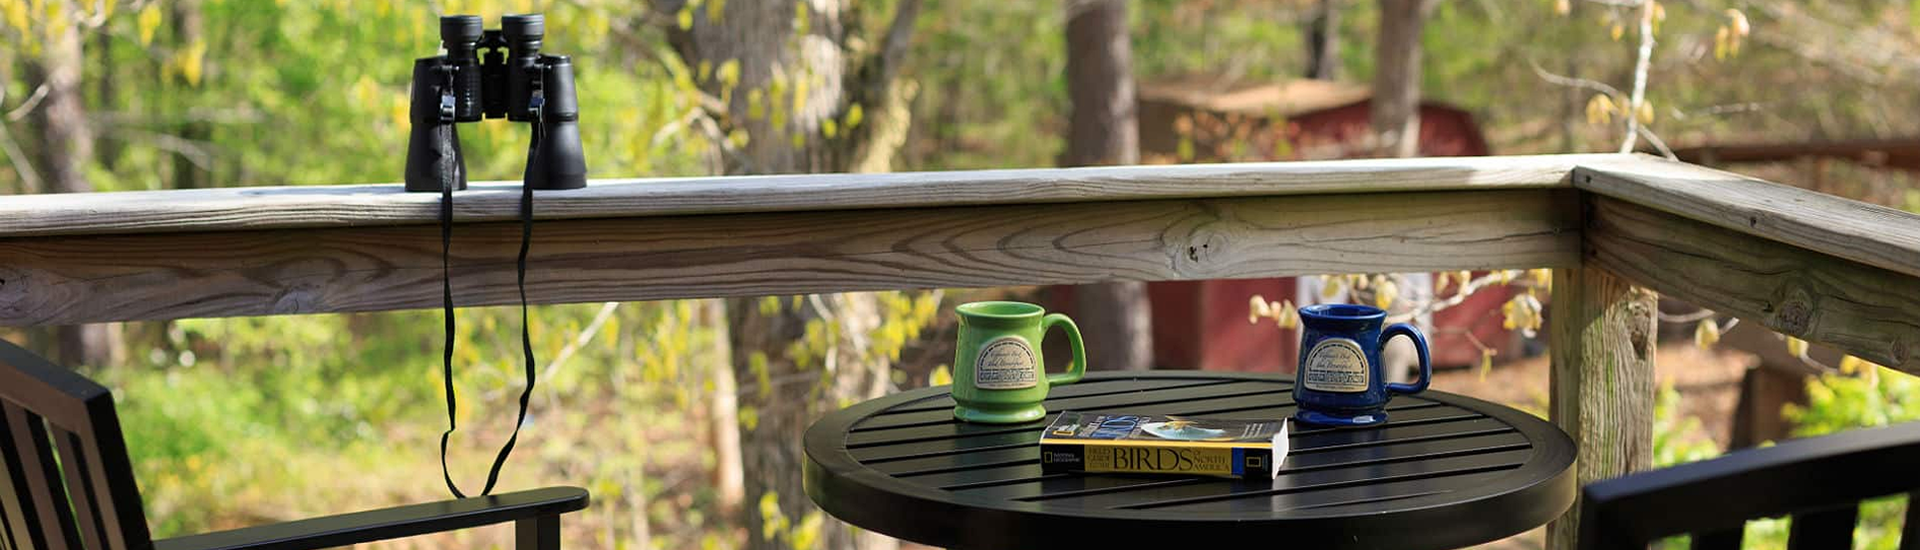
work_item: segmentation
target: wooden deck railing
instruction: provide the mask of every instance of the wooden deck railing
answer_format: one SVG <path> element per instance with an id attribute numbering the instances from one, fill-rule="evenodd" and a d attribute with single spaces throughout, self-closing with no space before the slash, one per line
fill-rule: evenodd
<path id="1" fill-rule="evenodd" d="M 528 293 L 537 304 L 921 288 L 1262 277 L 1306 274 L 1554 267 L 1552 415 L 1580 444 L 1581 483 L 1645 467 L 1650 463 L 1655 303 L 1642 286 L 1911 373 L 1920 372 L 1920 216 L 1709 169 L 1642 156 L 1565 155 L 886 174 L 692 178 L 598 181 L 585 190 L 540 194 Z M 242 188 L 0 198 L 0 325 L 22 326 L 129 320 L 437 308 L 440 271 L 438 195 L 402 193 L 396 185 Z M 461 306 L 513 303 L 518 193 L 514 184 L 478 184 L 457 198 L 454 295 Z M 1570 520 L 1554 527 L 1555 541 L 1571 540 Z"/>

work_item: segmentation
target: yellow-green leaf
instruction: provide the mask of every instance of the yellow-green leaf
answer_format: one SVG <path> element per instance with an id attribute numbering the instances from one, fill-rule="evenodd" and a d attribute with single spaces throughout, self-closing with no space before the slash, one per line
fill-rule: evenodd
<path id="1" fill-rule="evenodd" d="M 716 76 L 721 84 L 729 88 L 738 85 L 740 77 L 740 62 L 736 59 L 729 59 L 718 66 Z"/>
<path id="2" fill-rule="evenodd" d="M 151 2 L 141 9 L 136 18 L 136 28 L 140 43 L 144 46 L 151 44 L 153 37 L 161 22 L 160 2 Z M 24 0 L 15 0 L 16 3 L 24 4 Z M 10 22 L 13 14 L 9 15 Z M 21 17 L 24 18 L 24 12 Z"/>
<path id="3" fill-rule="evenodd" d="M 757 407 L 751 406 L 741 406 L 738 410 L 738 418 L 741 425 L 749 431 L 755 431 L 759 420 Z"/>
<path id="4" fill-rule="evenodd" d="M 1721 335 L 1718 323 L 1710 317 L 1700 321 L 1696 327 L 1694 338 L 1696 346 L 1702 349 L 1706 349 L 1712 346 L 1719 340 Z"/>
<path id="5" fill-rule="evenodd" d="M 7 24 L 23 34 L 28 34 L 29 28 L 27 0 L 0 0 L 0 12 L 4 12 L 4 17 Z"/>
<path id="6" fill-rule="evenodd" d="M 1326 276 L 1320 278 L 1322 283 L 1319 294 L 1320 299 L 1324 301 L 1336 299 L 1344 290 L 1344 285 L 1341 279 L 1337 277 Z"/>
<path id="7" fill-rule="evenodd" d="M 190 85 L 197 86 L 201 83 L 203 71 L 205 54 L 208 46 L 202 41 L 196 41 L 182 49 L 177 55 L 178 57 L 177 64 L 181 75 Z"/>
<path id="8" fill-rule="evenodd" d="M 1851 375 L 1860 372 L 1868 363 L 1852 355 L 1848 355 L 1843 357 L 1838 368 L 1843 373 Z"/>
<path id="9" fill-rule="evenodd" d="M 803 516 L 799 524 L 793 526 L 791 537 L 791 547 L 797 550 L 815 550 L 818 546 L 824 525 L 825 516 L 823 512 L 817 509 L 809 512 Z"/>
<path id="10" fill-rule="evenodd" d="M 855 103 L 850 106 L 845 116 L 846 120 L 845 125 L 848 129 L 856 128 L 864 119 L 864 110 L 861 104 Z"/>
<path id="11" fill-rule="evenodd" d="M 948 366 L 943 364 L 935 368 L 930 375 L 929 380 L 930 386 L 952 385 L 952 378 L 950 370 Z"/>
<path id="12" fill-rule="evenodd" d="M 1786 345 L 1788 352 L 1792 355 L 1803 359 L 1807 357 L 1808 349 L 1808 344 L 1803 340 L 1790 336 L 1786 337 Z"/>
<path id="13" fill-rule="evenodd" d="M 1260 319 L 1264 317 L 1270 317 L 1272 314 L 1272 308 L 1262 295 L 1256 294 L 1249 298 L 1249 308 L 1248 319 L 1250 324 L 1257 324 Z"/>
<path id="14" fill-rule="evenodd" d="M 1397 283 L 1389 279 L 1383 278 L 1375 282 L 1374 292 L 1375 300 L 1375 306 L 1384 309 L 1390 308 L 1398 296 L 1398 292 Z"/>

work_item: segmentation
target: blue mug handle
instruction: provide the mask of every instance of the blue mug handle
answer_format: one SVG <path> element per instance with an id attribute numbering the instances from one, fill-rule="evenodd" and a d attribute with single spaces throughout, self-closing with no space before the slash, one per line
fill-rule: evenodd
<path id="1" fill-rule="evenodd" d="M 1424 336 L 1415 326 L 1405 323 L 1397 323 L 1386 328 L 1381 334 L 1379 344 L 1383 349 L 1387 341 L 1397 335 L 1404 335 L 1412 339 L 1416 347 L 1419 361 L 1419 379 L 1417 383 L 1412 384 L 1386 383 L 1386 390 L 1391 393 L 1404 394 L 1414 394 L 1424 391 L 1428 388 L 1431 378 L 1431 366 L 1428 345 Z"/>

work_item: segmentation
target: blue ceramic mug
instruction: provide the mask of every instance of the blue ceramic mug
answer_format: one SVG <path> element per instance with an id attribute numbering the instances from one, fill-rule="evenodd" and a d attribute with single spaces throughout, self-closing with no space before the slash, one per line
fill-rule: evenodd
<path id="1" fill-rule="evenodd" d="M 1299 364 L 1294 389 L 1298 420 L 1314 424 L 1337 426 L 1363 426 L 1386 421 L 1384 408 L 1392 394 L 1415 394 L 1427 389 L 1431 375 L 1428 345 L 1422 333 L 1412 325 L 1400 323 L 1382 328 L 1387 312 L 1377 307 L 1346 304 L 1321 304 L 1299 308 L 1302 333 Z M 1416 384 L 1385 383 L 1380 355 L 1386 342 L 1397 334 L 1412 338 L 1418 353 L 1420 377 Z"/>

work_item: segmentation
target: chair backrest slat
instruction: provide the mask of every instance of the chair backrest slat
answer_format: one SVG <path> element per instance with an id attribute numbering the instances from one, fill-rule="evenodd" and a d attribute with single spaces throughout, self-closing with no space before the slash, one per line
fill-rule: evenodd
<path id="1" fill-rule="evenodd" d="M 1908 503 L 1903 526 L 1899 550 L 1920 550 L 1920 491 L 1908 493 Z"/>
<path id="2" fill-rule="evenodd" d="M 31 521 L 34 512 L 30 502 L 21 497 L 25 486 L 24 479 L 15 475 L 22 470 L 12 449 L 11 434 L 4 412 L 0 410 L 0 498 L 0 521 L 0 534 L 6 535 L 6 550 L 36 550 L 44 546 L 44 536 L 40 534 L 38 524 Z"/>
<path id="3" fill-rule="evenodd" d="M 89 459 L 79 443 L 77 435 L 69 431 L 56 427 L 51 430 L 62 460 L 61 464 L 65 475 L 66 487 L 79 527 L 80 534 L 85 548 L 93 549 L 124 548 L 119 546 L 110 547 L 103 543 L 106 537 L 103 530 L 99 504 L 92 495 L 96 494 L 93 481 L 87 473 Z"/>
<path id="4" fill-rule="evenodd" d="M 0 341 L 0 407 L 4 407 L 4 433 L 0 433 L 0 465 L 5 467 L 0 489 L 0 519 L 13 546 L 38 549 L 139 550 L 152 543 L 110 391 L 77 373 L 55 365 L 8 342 Z"/>
<path id="5" fill-rule="evenodd" d="M 1691 538 L 1691 550 L 1740 550 L 1743 537 L 1743 528 L 1738 528 L 1728 529 L 1694 534 Z"/>
<path id="6" fill-rule="evenodd" d="M 0 508 L 0 549 L 9 550 L 21 550 L 18 546 L 14 544 L 10 533 L 11 525 L 7 518 L 4 508 Z M 4 472 L 0 472 L 0 475 L 4 475 Z"/>
<path id="7" fill-rule="evenodd" d="M 1788 550 L 1810 550 L 1843 548 L 1851 548 L 1854 528 L 1857 521 L 1858 504 L 1837 507 L 1792 515 L 1788 545 Z"/>
<path id="8" fill-rule="evenodd" d="M 94 420 L 88 430 L 74 433 L 77 446 L 91 450 L 85 465 L 85 477 L 99 513 L 101 530 L 108 549 L 133 550 L 150 541 L 142 504 L 123 437 L 109 399 L 88 405 L 93 409 L 105 409 L 105 413 L 93 412 Z"/>
<path id="9" fill-rule="evenodd" d="M 80 548 L 81 544 L 66 496 L 61 489 L 62 484 L 42 417 L 12 403 L 0 399 L 0 408 L 4 410 L 8 430 L 5 454 L 17 461 L 19 468 L 16 476 L 26 490 L 16 492 L 16 497 L 30 502 L 33 516 L 25 519 L 36 525 L 45 538 L 45 545 L 50 548 Z"/>

